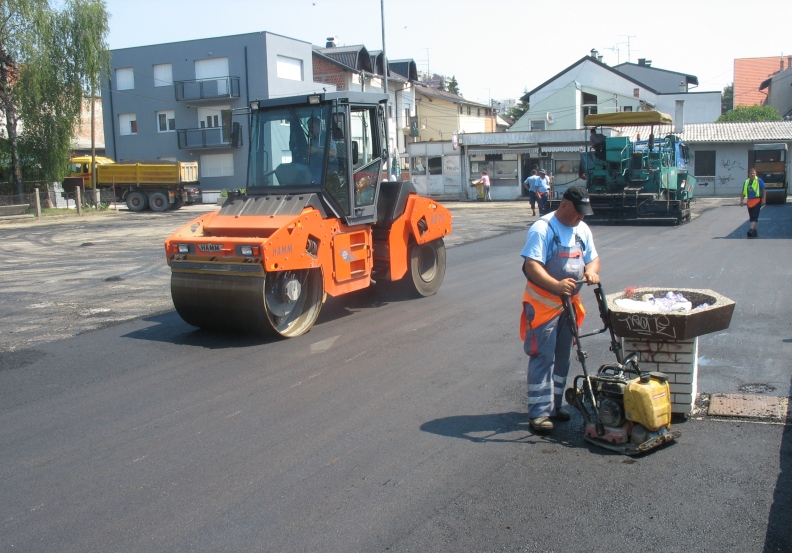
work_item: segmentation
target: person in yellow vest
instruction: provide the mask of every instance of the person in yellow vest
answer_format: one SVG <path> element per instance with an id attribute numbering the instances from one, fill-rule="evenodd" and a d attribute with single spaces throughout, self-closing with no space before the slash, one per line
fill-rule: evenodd
<path id="1" fill-rule="evenodd" d="M 587 192 L 581 187 L 573 186 L 567 189 L 557 210 L 540 217 L 529 229 L 526 242 L 521 254 L 524 259 L 523 270 L 527 280 L 522 302 L 523 306 L 520 321 L 520 332 L 529 361 L 527 372 L 527 393 L 529 424 L 536 431 L 544 432 L 554 430 L 552 419 L 565 421 L 570 419 L 569 411 L 561 406 L 569 370 L 573 336 L 564 311 L 561 296 L 569 296 L 576 311 L 578 326 L 582 323 L 585 313 L 579 295 L 581 286 L 575 282 L 584 278 L 590 286 L 599 283 L 600 262 L 589 227 L 583 222 L 584 216 L 593 214 Z"/>
<path id="2" fill-rule="evenodd" d="M 764 181 L 758 177 L 754 167 L 749 170 L 749 178 L 745 181 L 740 198 L 740 207 L 746 201 L 749 215 L 750 227 L 747 233 L 747 238 L 754 238 L 758 237 L 758 218 L 761 207 L 766 204 L 766 190 Z"/>

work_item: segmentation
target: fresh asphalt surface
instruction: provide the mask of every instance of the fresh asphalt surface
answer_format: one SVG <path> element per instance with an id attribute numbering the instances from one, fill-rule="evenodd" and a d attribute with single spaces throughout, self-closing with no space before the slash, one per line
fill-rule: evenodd
<path id="1" fill-rule="evenodd" d="M 185 325 L 173 310 L 38 346 L 0 369 L 0 550 L 5 551 L 464 551 L 763 552 L 792 550 L 792 434 L 788 425 L 704 418 L 678 422 L 679 442 L 634 459 L 592 447 L 582 440 L 579 415 L 547 437 L 532 434 L 525 415 L 525 357 L 516 331 L 522 285 L 519 252 L 526 236 L 524 229 L 451 246 L 445 282 L 436 297 L 404 302 L 371 291 L 329 301 L 312 332 L 293 340 L 265 341 L 206 332 Z M 602 261 L 602 282 L 608 294 L 632 286 L 710 288 L 737 302 L 729 330 L 700 337 L 699 393 L 738 393 L 744 384 L 764 384 L 770 395 L 791 396 L 792 325 L 790 321 L 792 204 L 763 209 L 758 240 L 745 240 L 746 211 L 733 203 L 710 209 L 683 227 L 593 227 Z M 584 341 L 590 369 L 612 359 L 604 334 Z M 588 331 L 599 321 L 590 289 L 584 289 Z M 151 264 L 162 254 L 160 242 L 151 245 Z M 454 210 L 462 229 L 465 210 Z"/>

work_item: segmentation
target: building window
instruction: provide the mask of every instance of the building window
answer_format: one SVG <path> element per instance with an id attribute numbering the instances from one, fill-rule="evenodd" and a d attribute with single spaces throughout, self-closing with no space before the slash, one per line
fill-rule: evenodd
<path id="1" fill-rule="evenodd" d="M 132 68 L 120 68 L 116 70 L 116 90 L 125 90 L 134 89 L 134 73 Z"/>
<path id="2" fill-rule="evenodd" d="M 694 172 L 696 176 L 716 176 L 716 151 L 695 151 L 695 167 Z"/>
<path id="3" fill-rule="evenodd" d="M 226 154 L 218 154 L 204 155 L 200 156 L 200 167 L 201 177 L 205 178 L 210 177 L 227 177 L 234 176 L 234 171 L 233 154 L 230 153 Z"/>
<path id="4" fill-rule="evenodd" d="M 173 132 L 176 130 L 175 121 L 175 113 L 172 109 L 167 111 L 160 111 L 156 113 L 158 129 L 158 132 Z"/>
<path id="5" fill-rule="evenodd" d="M 277 57 L 277 78 L 299 81 L 303 81 L 303 60 L 279 55 Z"/>
<path id="6" fill-rule="evenodd" d="M 441 156 L 433 156 L 428 158 L 428 175 L 442 175 L 443 159 Z"/>
<path id="7" fill-rule="evenodd" d="M 153 66 L 154 82 L 154 87 L 169 86 L 173 85 L 172 69 L 172 65 L 168 63 L 166 64 L 157 64 Z"/>
<path id="8" fill-rule="evenodd" d="M 119 114 L 119 131 L 120 135 L 133 135 L 137 133 L 136 113 L 127 113 L 125 114 Z"/>
<path id="9" fill-rule="evenodd" d="M 546 127 L 545 126 L 545 120 L 531 120 L 530 123 L 530 131 L 544 131 Z"/>

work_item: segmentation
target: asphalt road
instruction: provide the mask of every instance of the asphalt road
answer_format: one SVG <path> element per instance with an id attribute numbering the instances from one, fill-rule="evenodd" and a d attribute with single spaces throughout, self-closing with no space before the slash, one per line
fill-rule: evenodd
<path id="1" fill-rule="evenodd" d="M 4 551 L 439 551 L 792 551 L 792 430 L 771 421 L 724 420 L 705 416 L 676 423 L 683 434 L 678 442 L 635 460 L 590 447 L 581 438 L 578 415 L 550 436 L 533 435 L 525 418 L 525 356 L 515 328 L 522 286 L 519 255 L 528 223 L 523 204 L 457 205 L 445 283 L 436 297 L 400 302 L 368 291 L 328 303 L 313 330 L 299 339 L 267 342 L 206 332 L 187 326 L 169 307 L 161 241 L 172 229 L 163 215 L 126 222 L 119 242 L 115 221 L 82 222 L 71 232 L 64 223 L 34 227 L 0 226 L 5 261 L 2 266 L 0 388 L 0 547 Z M 607 292 L 638 285 L 712 289 L 738 302 L 729 330 L 701 337 L 699 391 L 737 393 L 744 384 L 763 384 L 768 394 L 786 396 L 792 391 L 789 241 L 792 237 L 792 206 L 769 206 L 763 213 L 759 240 L 745 240 L 746 213 L 733 202 L 721 202 L 682 227 L 594 227 L 595 239 L 603 262 L 602 279 Z M 63 325 L 52 306 L 32 306 L 31 301 L 55 304 L 62 295 L 111 312 L 140 294 L 150 310 L 130 321 L 109 317 L 84 333 L 80 321 L 92 317 L 66 307 L 75 325 Z M 62 331 L 37 340 L 21 329 L 30 314 L 49 309 Z M 586 342 L 590 366 L 611 360 L 604 335 Z M 128 286 L 107 300 L 111 286 Z M 68 286 L 59 281 L 64 271 L 73 279 Z M 29 324 L 43 330 L 46 317 Z"/>

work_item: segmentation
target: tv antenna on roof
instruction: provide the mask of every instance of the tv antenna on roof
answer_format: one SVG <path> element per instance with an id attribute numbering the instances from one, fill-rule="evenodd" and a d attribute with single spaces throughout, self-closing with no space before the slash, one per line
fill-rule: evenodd
<path id="1" fill-rule="evenodd" d="M 632 38 L 636 38 L 636 35 L 620 35 L 618 36 L 626 37 L 627 41 L 626 40 L 627 48 L 628 58 L 627 62 L 630 63 L 631 61 L 631 54 L 630 39 Z"/>

